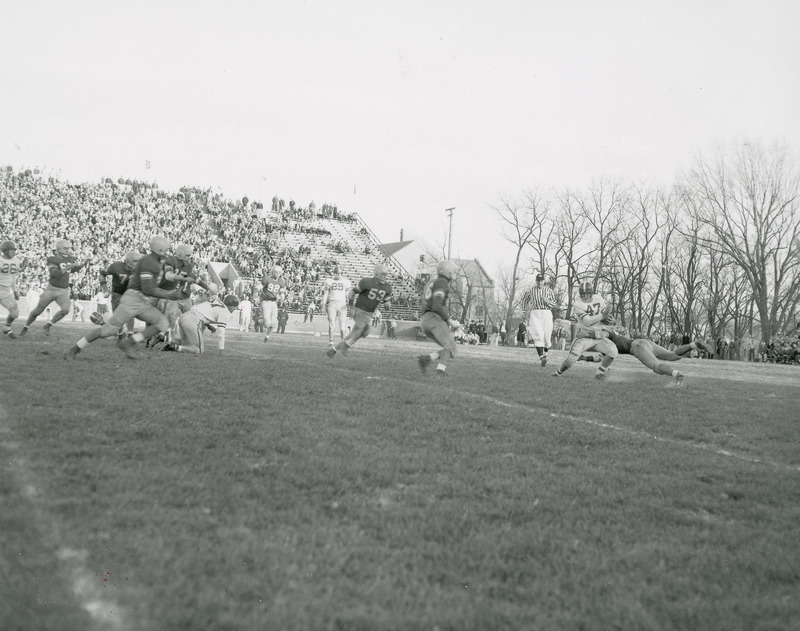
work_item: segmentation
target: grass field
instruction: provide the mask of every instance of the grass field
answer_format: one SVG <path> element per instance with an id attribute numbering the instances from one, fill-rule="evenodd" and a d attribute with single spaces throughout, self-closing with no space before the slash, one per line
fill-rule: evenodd
<path id="1" fill-rule="evenodd" d="M 325 338 L 290 333 L 263 344 L 260 335 L 231 333 L 225 357 L 144 351 L 142 361 L 127 360 L 109 340 L 96 342 L 71 363 L 60 354 L 88 328 L 68 323 L 46 338 L 37 326 L 24 340 L 0 340 L 0 629 L 155 630 L 608 629 L 797 629 L 800 624 L 800 370 L 796 367 L 687 359 L 678 364 L 688 377 L 683 388 L 664 388 L 668 382 L 627 357 L 616 361 L 606 383 L 593 380 L 594 365 L 578 364 L 560 379 L 549 377 L 565 353 L 554 353 L 547 370 L 540 367 L 532 349 L 462 347 L 446 381 L 420 374 L 414 358 L 433 344 L 365 339 L 346 357 L 325 358 Z"/>

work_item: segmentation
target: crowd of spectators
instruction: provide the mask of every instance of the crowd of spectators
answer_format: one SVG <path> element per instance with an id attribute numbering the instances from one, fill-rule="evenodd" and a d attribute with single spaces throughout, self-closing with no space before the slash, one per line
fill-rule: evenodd
<path id="1" fill-rule="evenodd" d="M 45 260 L 52 252 L 56 239 L 69 239 L 77 260 L 90 259 L 90 265 L 71 275 L 73 297 L 89 301 L 101 288 L 97 272 L 132 249 L 145 249 L 150 236 L 161 233 L 175 244 L 184 243 L 193 246 L 195 262 L 204 271 L 210 261 L 230 262 L 242 280 L 230 286 L 241 298 L 247 295 L 254 304 L 258 303 L 259 281 L 274 264 L 281 265 L 288 288 L 287 304 L 292 311 L 304 311 L 309 301 L 318 301 L 322 292 L 321 280 L 331 275 L 346 241 L 333 238 L 330 231 L 315 224 L 319 219 L 329 218 L 347 222 L 357 222 L 357 216 L 343 214 L 332 204 L 299 206 L 291 199 L 288 204 L 276 196 L 270 211 L 265 211 L 262 204 L 246 199 L 232 200 L 209 188 L 183 187 L 177 192 L 162 191 L 155 183 L 118 179 L 104 178 L 98 183 L 73 184 L 29 169 L 15 172 L 11 166 L 0 167 L 0 234 L 15 241 L 26 266 L 17 279 L 22 294 L 43 289 L 47 281 Z M 412 307 L 415 300 L 399 294 L 397 305 Z M 313 256 L 312 251 L 329 253 L 325 256 Z"/>

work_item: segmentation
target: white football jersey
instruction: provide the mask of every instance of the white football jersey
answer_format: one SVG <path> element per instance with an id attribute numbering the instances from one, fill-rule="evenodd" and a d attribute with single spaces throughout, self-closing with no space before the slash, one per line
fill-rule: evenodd
<path id="1" fill-rule="evenodd" d="M 331 278 L 327 278 L 325 281 L 325 290 L 328 295 L 328 301 L 335 302 L 345 302 L 352 285 L 349 279 L 345 277 L 340 277 L 339 279 Z"/>
<path id="2" fill-rule="evenodd" d="M 8 288 L 12 288 L 15 287 L 15 278 L 21 267 L 21 263 L 17 257 L 15 256 L 9 259 L 0 255 L 0 286 Z"/>
<path id="3" fill-rule="evenodd" d="M 585 301 L 578 297 L 575 302 L 573 311 L 575 320 L 578 328 L 577 334 L 581 331 L 601 330 L 602 326 L 599 322 L 593 325 L 589 325 L 582 323 L 585 316 L 594 316 L 599 314 L 606 308 L 606 302 L 603 297 L 598 294 L 593 294 L 589 301 Z"/>

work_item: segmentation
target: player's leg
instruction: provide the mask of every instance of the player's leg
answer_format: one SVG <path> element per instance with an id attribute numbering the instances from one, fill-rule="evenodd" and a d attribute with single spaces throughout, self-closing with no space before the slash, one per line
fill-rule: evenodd
<path id="1" fill-rule="evenodd" d="M 561 364 L 557 369 L 553 376 L 559 376 L 571 367 L 580 357 L 586 351 L 590 349 L 593 345 L 594 340 L 590 338 L 577 338 L 572 341 L 569 349 L 567 357 L 563 360 Z"/>
<path id="2" fill-rule="evenodd" d="M 336 304 L 332 302 L 328 302 L 326 305 L 326 310 L 328 325 L 328 329 L 329 345 L 333 346 L 335 345 L 333 337 L 333 333 L 338 313 Z"/>
<path id="3" fill-rule="evenodd" d="M 632 341 L 631 346 L 631 354 L 635 356 L 640 362 L 652 370 L 657 374 L 673 377 L 676 384 L 680 384 L 683 380 L 683 374 L 671 366 L 662 362 L 673 362 L 681 359 L 679 354 L 664 348 L 647 339 L 637 339 Z"/>
<path id="4" fill-rule="evenodd" d="M 198 354 L 203 352 L 201 322 L 199 318 L 191 312 L 187 312 L 179 318 L 179 325 L 180 329 L 181 343 L 172 345 L 171 348 L 180 352 L 184 352 Z"/>
<path id="5" fill-rule="evenodd" d="M 100 326 L 94 329 L 80 339 L 71 347 L 64 354 L 65 359 L 75 359 L 77 354 L 93 342 L 102 338 L 115 336 L 126 319 L 133 316 L 144 305 L 149 306 L 149 302 L 143 302 L 137 299 L 135 294 L 126 300 L 124 296 L 120 303 L 109 318 Z"/>
<path id="6" fill-rule="evenodd" d="M 548 353 L 550 346 L 553 330 L 553 321 L 552 312 L 548 311 L 541 311 L 542 321 L 543 352 L 541 356 L 541 363 L 543 367 L 546 366 L 548 358 Z"/>
<path id="7" fill-rule="evenodd" d="M 0 303 L 8 312 L 3 328 L 3 334 L 8 335 L 12 340 L 16 336 L 11 333 L 11 326 L 14 321 L 19 315 L 19 309 L 18 302 L 15 298 L 12 290 L 9 288 L 0 287 Z"/>
<path id="8" fill-rule="evenodd" d="M 430 334 L 441 348 L 438 352 L 438 362 L 436 368 L 436 376 L 445 376 L 449 359 L 455 355 L 455 341 L 448 324 L 436 315 L 437 321 L 433 322 L 430 327 Z M 435 358 L 431 357 L 432 361 Z"/>
<path id="9" fill-rule="evenodd" d="M 20 336 L 25 335 L 33 322 L 35 322 L 39 315 L 44 312 L 51 302 L 55 299 L 56 293 L 55 289 L 49 284 L 42 293 L 36 306 L 29 314 L 24 324 L 20 333 Z"/>
<path id="10" fill-rule="evenodd" d="M 55 296 L 55 302 L 59 307 L 59 311 L 54 314 L 51 318 L 44 326 L 44 330 L 46 334 L 49 334 L 49 328 L 69 314 L 72 302 L 69 295 L 69 289 L 60 289 Z"/>
<path id="11" fill-rule="evenodd" d="M 618 355 L 618 350 L 615 344 L 605 337 L 604 339 L 595 340 L 591 348 L 603 354 L 603 358 L 595 374 L 596 379 L 604 379 L 611 364 Z"/>

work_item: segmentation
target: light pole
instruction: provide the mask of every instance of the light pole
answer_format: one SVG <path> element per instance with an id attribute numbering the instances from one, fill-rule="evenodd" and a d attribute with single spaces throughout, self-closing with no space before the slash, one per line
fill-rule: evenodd
<path id="1" fill-rule="evenodd" d="M 455 206 L 444 210 L 449 216 L 449 223 L 448 246 L 448 255 L 447 257 L 449 261 L 451 258 L 452 231 L 453 221 L 453 211 L 455 210 Z"/>

